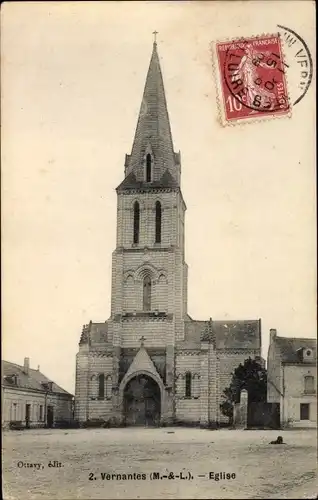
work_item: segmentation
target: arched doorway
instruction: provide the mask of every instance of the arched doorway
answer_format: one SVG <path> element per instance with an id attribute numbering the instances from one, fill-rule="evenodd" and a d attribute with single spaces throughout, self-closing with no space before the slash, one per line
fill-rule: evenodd
<path id="1" fill-rule="evenodd" d="M 161 402 L 161 396 L 160 389 L 156 381 L 144 374 L 140 374 L 131 379 L 127 384 L 124 390 L 124 419 L 127 426 L 156 426 L 160 424 Z"/>

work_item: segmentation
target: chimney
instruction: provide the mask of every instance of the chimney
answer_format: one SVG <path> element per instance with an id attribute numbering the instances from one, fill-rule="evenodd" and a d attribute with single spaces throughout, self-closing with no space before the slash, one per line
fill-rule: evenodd
<path id="1" fill-rule="evenodd" d="M 27 357 L 25 357 L 24 360 L 24 373 L 28 375 L 29 373 L 30 363 L 30 359 Z"/>
<path id="2" fill-rule="evenodd" d="M 275 339 L 277 336 L 277 330 L 275 329 L 270 329 L 270 343 L 273 343 Z"/>
<path id="3" fill-rule="evenodd" d="M 40 371 L 40 365 L 37 366 L 37 371 Z"/>

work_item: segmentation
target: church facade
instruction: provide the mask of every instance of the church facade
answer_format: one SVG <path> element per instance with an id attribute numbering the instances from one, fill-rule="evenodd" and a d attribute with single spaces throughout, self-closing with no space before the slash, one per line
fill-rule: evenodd
<path id="1" fill-rule="evenodd" d="M 187 285 L 188 267 L 185 261 L 185 217 L 186 207 L 180 187 L 181 157 L 174 149 L 156 41 L 154 43 L 131 153 L 125 157 L 125 177 L 117 189 L 117 239 L 112 261 L 111 316 L 104 324 L 91 322 L 83 327 L 76 362 L 75 417 L 82 425 L 89 421 L 106 421 L 114 425 L 163 425 L 175 422 L 189 422 L 204 426 L 228 421 L 220 412 L 223 390 L 228 386 L 233 370 L 248 357 L 257 358 L 261 356 L 261 320 L 227 321 L 196 321 L 189 316 L 187 305 Z"/>

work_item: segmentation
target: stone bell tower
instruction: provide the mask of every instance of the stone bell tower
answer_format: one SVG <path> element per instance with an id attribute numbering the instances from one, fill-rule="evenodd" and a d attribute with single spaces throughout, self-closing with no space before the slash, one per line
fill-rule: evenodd
<path id="1" fill-rule="evenodd" d="M 118 418 L 123 411 L 122 390 L 129 369 L 129 378 L 148 371 L 152 364 L 152 376 L 160 384 L 161 402 L 160 419 L 169 421 L 174 415 L 175 342 L 184 338 L 184 318 L 187 312 L 187 266 L 184 259 L 184 224 L 186 208 L 180 188 L 180 153 L 174 152 L 170 125 L 156 41 L 154 43 L 131 153 L 125 157 L 125 178 L 117 188 L 117 239 L 112 261 L 112 287 L 111 316 L 108 329 L 113 347 L 113 399 L 114 411 Z M 147 370 L 138 363 L 139 357 L 144 361 L 149 357 Z M 143 353 L 138 357 L 139 347 Z"/>

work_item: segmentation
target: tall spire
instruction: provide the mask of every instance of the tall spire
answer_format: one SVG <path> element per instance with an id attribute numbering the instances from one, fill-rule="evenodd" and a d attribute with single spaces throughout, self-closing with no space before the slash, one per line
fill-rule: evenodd
<path id="1" fill-rule="evenodd" d="M 173 148 L 173 144 L 162 76 L 157 49 L 157 43 L 156 39 L 157 31 L 153 31 L 154 36 L 153 49 L 147 76 L 133 144 L 131 154 L 126 156 L 125 173 L 126 177 L 133 172 L 135 177 L 138 182 L 142 182 L 146 180 L 145 175 L 145 170 L 147 159 L 150 154 L 152 165 L 152 176 L 151 181 L 157 183 L 165 174 L 165 179 L 172 176 L 175 182 L 179 183 L 179 155 L 175 154 Z"/>

